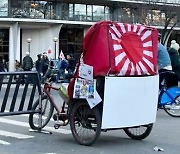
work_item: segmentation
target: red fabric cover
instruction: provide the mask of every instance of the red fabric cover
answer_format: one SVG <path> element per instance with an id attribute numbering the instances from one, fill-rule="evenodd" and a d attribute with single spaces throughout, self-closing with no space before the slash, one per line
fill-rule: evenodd
<path id="1" fill-rule="evenodd" d="M 158 42 L 157 37 L 157 30 L 154 28 L 142 25 L 137 25 L 122 23 L 117 23 L 115 22 L 110 26 L 109 31 L 111 34 L 110 45 L 109 43 L 110 48 L 110 52 L 113 52 L 115 55 L 114 59 L 115 59 L 116 74 L 120 75 L 121 76 L 142 75 L 153 75 L 157 73 L 157 46 Z"/>
<path id="2" fill-rule="evenodd" d="M 104 76 L 108 73 L 112 74 L 116 74 L 120 76 L 143 75 L 153 75 L 157 73 L 157 43 L 158 45 L 157 35 L 158 33 L 156 29 L 148 26 L 131 24 L 124 23 L 120 23 L 108 21 L 101 21 L 90 27 L 85 36 L 83 42 L 83 59 L 84 63 L 93 66 L 94 72 L 94 79 L 98 76 Z M 68 88 L 68 92 L 71 99 L 72 97 L 74 80 L 72 80 Z M 78 66 L 74 77 L 77 78 L 78 76 Z"/>
<path id="3" fill-rule="evenodd" d="M 109 69 L 113 67 L 114 65 L 114 53 L 112 56 L 112 52 L 110 50 L 109 45 L 109 41 L 110 35 L 108 31 L 109 31 L 109 25 L 112 23 L 109 21 L 101 21 L 103 22 L 99 22 L 92 26 L 90 28 L 87 32 L 84 38 L 83 43 L 83 57 L 84 63 L 89 65 L 93 66 L 93 71 L 94 77 L 99 76 L 104 76 L 108 73 Z"/>

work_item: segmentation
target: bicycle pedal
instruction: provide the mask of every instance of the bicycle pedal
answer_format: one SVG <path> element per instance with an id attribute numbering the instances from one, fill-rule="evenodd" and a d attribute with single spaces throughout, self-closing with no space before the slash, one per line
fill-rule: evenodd
<path id="1" fill-rule="evenodd" d="M 56 121 L 58 120 L 58 113 L 55 113 L 53 116 L 53 120 Z"/>
<path id="2" fill-rule="evenodd" d="M 54 121 L 58 121 L 59 120 L 64 122 L 65 121 L 70 117 L 65 113 L 59 113 L 61 114 L 57 113 L 53 115 L 53 117 Z"/>
<path id="3" fill-rule="evenodd" d="M 54 127 L 56 129 L 58 129 L 60 126 L 60 124 L 55 124 Z"/>

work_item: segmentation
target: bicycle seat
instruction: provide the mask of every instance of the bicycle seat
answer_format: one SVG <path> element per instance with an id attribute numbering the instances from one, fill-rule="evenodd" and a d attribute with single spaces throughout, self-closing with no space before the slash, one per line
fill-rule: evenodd
<path id="1" fill-rule="evenodd" d="M 159 73 L 161 76 L 161 74 L 168 75 L 170 74 L 175 75 L 175 71 L 174 73 L 172 70 L 167 70 Z"/>

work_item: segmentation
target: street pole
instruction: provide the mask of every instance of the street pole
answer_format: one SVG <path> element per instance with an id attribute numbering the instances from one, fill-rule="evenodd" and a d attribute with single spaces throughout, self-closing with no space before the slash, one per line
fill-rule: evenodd
<path id="1" fill-rule="evenodd" d="M 28 51 L 30 54 L 30 44 L 32 40 L 33 39 L 29 38 L 27 39 L 28 45 Z"/>
<path id="2" fill-rule="evenodd" d="M 58 38 L 56 37 L 54 37 L 53 40 L 55 44 L 55 48 L 54 46 L 55 50 L 55 56 L 54 56 L 56 60 L 56 44 L 58 40 Z"/>

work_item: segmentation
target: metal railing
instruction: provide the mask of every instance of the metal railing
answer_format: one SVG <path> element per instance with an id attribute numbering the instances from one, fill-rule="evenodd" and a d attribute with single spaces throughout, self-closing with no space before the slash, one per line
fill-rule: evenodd
<path id="1" fill-rule="evenodd" d="M 41 113 L 41 100 L 39 103 L 39 108 L 36 110 L 32 109 L 33 103 L 35 97 L 40 98 L 41 96 L 41 88 L 38 75 L 37 72 L 33 72 L 29 71 L 31 72 L 0 72 L 0 116 L 6 116 L 24 114 L 37 113 Z"/>

